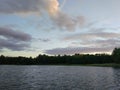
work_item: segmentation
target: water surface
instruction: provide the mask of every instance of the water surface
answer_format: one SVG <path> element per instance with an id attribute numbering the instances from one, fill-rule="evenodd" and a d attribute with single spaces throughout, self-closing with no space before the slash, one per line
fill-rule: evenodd
<path id="1" fill-rule="evenodd" d="M 116 68 L 108 67 L 98 67 L 72 66 L 19 66 L 11 65 L 13 66 L 5 65 L 1 65 L 0 68 L 0 90 L 120 90 L 120 69 Z"/>

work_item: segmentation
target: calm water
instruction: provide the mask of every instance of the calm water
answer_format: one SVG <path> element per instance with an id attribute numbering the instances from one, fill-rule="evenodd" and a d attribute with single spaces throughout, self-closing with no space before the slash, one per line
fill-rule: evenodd
<path id="1" fill-rule="evenodd" d="M 93 67 L 75 66 L 11 66 L 3 65 L 1 66 L 0 67 L 0 90 L 120 90 L 120 69 L 107 67 Z"/>

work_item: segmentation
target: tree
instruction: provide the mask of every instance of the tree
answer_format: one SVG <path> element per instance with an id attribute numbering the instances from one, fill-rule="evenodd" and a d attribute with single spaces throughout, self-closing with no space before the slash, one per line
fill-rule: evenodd
<path id="1" fill-rule="evenodd" d="M 120 63 L 120 48 L 115 48 L 112 53 L 113 58 L 115 63 Z"/>

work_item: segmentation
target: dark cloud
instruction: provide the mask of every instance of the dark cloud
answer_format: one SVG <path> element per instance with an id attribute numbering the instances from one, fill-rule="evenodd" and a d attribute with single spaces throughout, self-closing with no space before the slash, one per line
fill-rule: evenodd
<path id="1" fill-rule="evenodd" d="M 0 36 L 2 36 L 6 37 L 10 39 L 10 38 L 23 41 L 30 41 L 31 40 L 31 36 L 25 33 L 20 31 L 16 31 L 9 28 L 6 28 L 0 27 Z"/>
<path id="2" fill-rule="evenodd" d="M 0 27 L 0 50 L 7 49 L 8 49 L 16 51 L 24 50 L 26 48 L 30 46 L 29 43 L 31 41 L 32 37 L 30 35 L 23 32 L 13 30 L 8 28 Z"/>
<path id="3" fill-rule="evenodd" d="M 24 50 L 27 46 L 28 48 L 28 44 L 24 43 L 18 43 L 11 41 L 3 39 L 0 39 L 0 49 L 4 49 L 5 48 L 15 51 L 19 51 Z"/>
<path id="4" fill-rule="evenodd" d="M 94 47 L 96 48 L 92 47 L 94 48 L 90 47 L 68 47 L 66 48 L 57 48 L 48 50 L 47 49 L 44 53 L 52 55 L 58 55 L 58 54 L 62 55 L 67 54 L 68 55 L 78 53 L 82 54 L 85 53 L 95 53 L 100 52 L 98 53 L 103 52 L 109 52 L 113 50 L 111 47 L 100 48 Z"/>

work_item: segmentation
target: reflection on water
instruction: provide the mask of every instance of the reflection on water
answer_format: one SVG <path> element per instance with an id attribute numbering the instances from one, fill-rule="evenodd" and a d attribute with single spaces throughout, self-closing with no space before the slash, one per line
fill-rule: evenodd
<path id="1" fill-rule="evenodd" d="M 91 67 L 73 66 L 11 66 L 3 65 L 1 66 L 0 67 L 0 90 L 120 90 L 120 69 L 107 67 Z"/>

